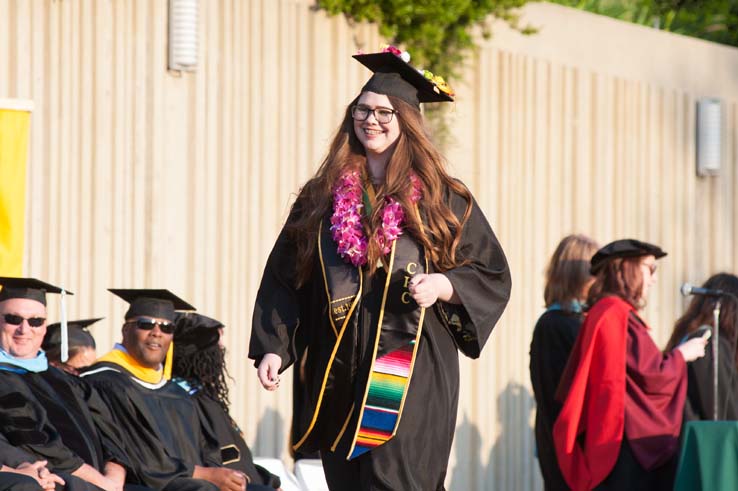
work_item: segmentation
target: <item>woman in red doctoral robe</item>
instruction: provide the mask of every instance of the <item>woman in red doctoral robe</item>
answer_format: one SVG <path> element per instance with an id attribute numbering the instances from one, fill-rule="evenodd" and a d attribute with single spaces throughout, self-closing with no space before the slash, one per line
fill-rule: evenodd
<path id="1" fill-rule="evenodd" d="M 554 426 L 554 439 L 559 466 L 566 481 L 574 491 L 595 490 L 648 490 L 673 489 L 674 459 L 677 450 L 687 386 L 686 363 L 704 355 L 705 340 L 700 338 L 692 340 L 665 354 L 661 352 L 650 337 L 647 325 L 637 313 L 645 305 L 649 287 L 655 283 L 656 260 L 666 255 L 659 247 L 632 239 L 614 241 L 601 249 L 591 259 L 591 271 L 596 279 L 590 290 L 588 302 L 591 306 L 574 346 L 557 393 L 564 404 Z"/>

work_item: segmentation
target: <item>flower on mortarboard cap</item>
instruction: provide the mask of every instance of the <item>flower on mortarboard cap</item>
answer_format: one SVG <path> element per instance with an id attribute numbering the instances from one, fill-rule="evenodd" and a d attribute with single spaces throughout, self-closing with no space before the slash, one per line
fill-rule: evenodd
<path id="1" fill-rule="evenodd" d="M 409 53 L 391 45 L 383 45 L 380 52 L 354 55 L 353 57 L 375 73 L 361 90 L 381 94 L 394 96 L 404 100 L 414 106 L 418 108 L 420 103 L 453 101 L 454 92 L 446 81 L 441 76 L 434 76 L 431 72 L 419 69 L 409 64 L 410 57 Z"/>

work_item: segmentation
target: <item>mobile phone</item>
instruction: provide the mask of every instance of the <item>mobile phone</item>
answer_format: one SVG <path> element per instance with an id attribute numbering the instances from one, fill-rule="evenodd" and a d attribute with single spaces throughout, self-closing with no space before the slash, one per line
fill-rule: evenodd
<path id="1" fill-rule="evenodd" d="M 706 340 L 710 339 L 712 334 L 712 330 L 711 326 L 707 325 L 702 325 L 694 331 L 685 336 L 680 344 L 695 338 L 702 338 Z"/>

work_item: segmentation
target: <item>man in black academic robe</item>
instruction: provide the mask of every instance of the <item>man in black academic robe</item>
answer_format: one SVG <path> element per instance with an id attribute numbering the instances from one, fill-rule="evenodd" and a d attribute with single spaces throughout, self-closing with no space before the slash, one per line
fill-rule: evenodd
<path id="1" fill-rule="evenodd" d="M 246 478 L 242 473 L 222 467 L 215 438 L 202 432 L 196 406 L 183 389 L 168 380 L 169 367 L 164 364 L 173 336 L 175 310 L 193 310 L 192 306 L 165 290 L 110 290 L 131 304 L 122 329 L 123 341 L 80 375 L 97 389 L 123 433 L 122 445 L 131 455 L 131 470 L 128 480 L 166 491 L 209 491 L 213 490 L 240 491 L 245 490 Z"/>
<path id="2" fill-rule="evenodd" d="M 48 365 L 44 352 L 40 348 L 46 329 L 46 292 L 57 293 L 60 289 L 36 280 L 20 278 L 0 278 L 3 288 L 0 292 L 0 432 L 10 444 L 32 456 L 34 460 L 46 460 L 52 472 L 70 476 L 65 489 L 115 489 L 124 482 L 127 456 L 116 442 L 121 438 L 112 424 L 106 406 L 86 384 Z"/>
<path id="3" fill-rule="evenodd" d="M 11 445 L 4 435 L 0 434 L 0 491 L 37 491 L 43 489 L 40 483 L 42 474 L 46 478 L 50 487 L 55 482 L 60 484 L 64 482 L 59 476 L 53 475 L 48 470 L 45 465 L 45 461 L 39 461 L 29 454 Z"/>

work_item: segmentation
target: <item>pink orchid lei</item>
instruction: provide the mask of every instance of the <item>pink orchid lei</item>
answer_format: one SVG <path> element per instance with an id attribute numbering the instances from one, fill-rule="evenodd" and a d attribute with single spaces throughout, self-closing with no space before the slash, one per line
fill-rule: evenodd
<path id="1" fill-rule="evenodd" d="M 355 170 L 342 175 L 338 180 L 333 189 L 333 214 L 331 218 L 331 226 L 332 238 L 336 242 L 339 255 L 346 261 L 358 267 L 363 266 L 367 261 L 367 251 L 368 241 L 365 235 L 361 221 L 361 217 L 364 206 L 361 176 Z M 376 233 L 376 239 L 384 255 L 391 251 L 392 244 L 402 233 L 402 227 L 405 217 L 405 212 L 401 204 L 393 198 L 388 196 L 385 201 L 382 213 L 382 223 Z M 416 204 L 422 196 L 420 179 L 414 174 L 410 174 L 410 178 L 413 186 L 411 201 Z"/>

